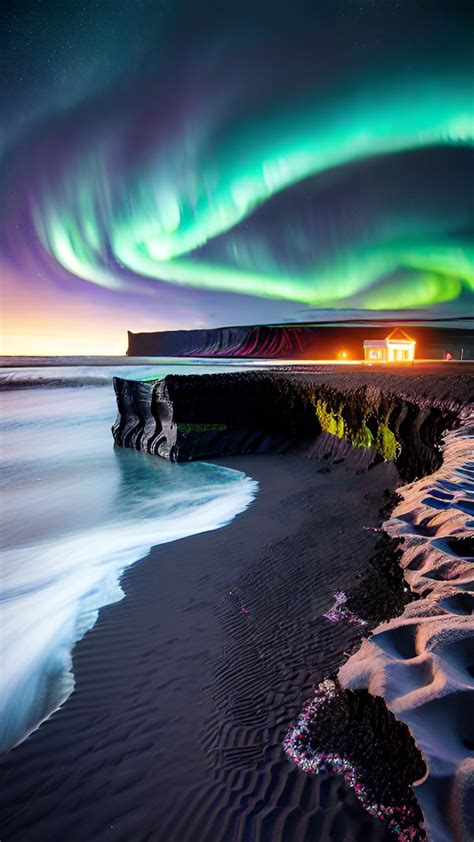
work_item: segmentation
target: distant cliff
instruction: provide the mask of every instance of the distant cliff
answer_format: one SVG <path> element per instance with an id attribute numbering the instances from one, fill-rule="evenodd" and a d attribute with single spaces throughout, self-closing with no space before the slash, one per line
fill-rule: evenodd
<path id="1" fill-rule="evenodd" d="M 346 325 L 338 324 L 263 325 L 226 327 L 209 329 L 166 331 L 147 333 L 128 333 L 128 356 L 187 357 L 227 357 L 281 359 L 336 359 L 343 350 L 353 359 L 361 359 L 363 355 L 362 349 L 364 338 L 383 339 L 391 330 L 392 324 L 353 324 Z M 412 333 L 417 342 L 417 358 L 441 358 L 448 352 L 458 359 L 463 352 L 464 359 L 474 359 L 474 332 L 470 328 L 441 327 L 430 324 L 412 326 L 404 322 L 406 329 Z"/>
<path id="2" fill-rule="evenodd" d="M 316 334 L 312 327 L 263 326 L 226 327 L 211 329 L 168 331 L 150 333 L 128 334 L 128 356 L 150 356 L 223 357 L 252 357 L 301 359 L 315 346 Z"/>

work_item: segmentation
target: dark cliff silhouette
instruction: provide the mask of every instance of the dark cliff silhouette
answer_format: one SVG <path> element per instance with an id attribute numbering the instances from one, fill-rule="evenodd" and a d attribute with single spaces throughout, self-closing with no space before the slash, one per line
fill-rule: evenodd
<path id="1" fill-rule="evenodd" d="M 237 326 L 203 329 L 136 333 L 128 332 L 128 356 L 223 357 L 281 359 L 336 359 L 342 356 L 352 359 L 363 359 L 363 342 L 367 339 L 384 339 L 395 322 L 374 322 L 306 324 Z M 474 355 L 474 333 L 468 319 L 465 327 L 441 326 L 434 323 L 399 322 L 409 329 L 416 341 L 416 358 L 440 359 L 450 353 L 454 359 L 472 359 Z"/>

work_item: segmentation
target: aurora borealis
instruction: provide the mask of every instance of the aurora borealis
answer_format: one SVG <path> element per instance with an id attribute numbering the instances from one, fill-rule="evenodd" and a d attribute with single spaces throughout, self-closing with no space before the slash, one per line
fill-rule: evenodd
<path id="1" fill-rule="evenodd" d="M 126 327 L 136 330 L 303 319 L 321 309 L 393 310 L 461 314 L 472 309 L 474 297 L 472 144 L 474 132 L 472 67 L 469 37 L 472 19 L 467 3 L 427 0 L 342 0 L 238 3 L 155 2 L 151 0 L 44 3 L 13 2 L 8 5 L 2 110 L 1 257 L 13 322 L 20 312 L 49 312 L 72 333 L 107 322 L 113 349 Z M 47 330 L 48 317 L 39 317 L 40 333 Z"/>

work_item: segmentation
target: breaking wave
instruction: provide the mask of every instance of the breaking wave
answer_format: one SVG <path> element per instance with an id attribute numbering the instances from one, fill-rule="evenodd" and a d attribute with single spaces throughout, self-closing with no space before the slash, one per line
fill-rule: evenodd
<path id="1" fill-rule="evenodd" d="M 1 483 L 5 497 L 2 522 L 0 580 L 3 621 L 2 667 L 0 683 L 0 750 L 7 750 L 26 736 L 65 701 L 73 690 L 72 651 L 75 643 L 95 624 L 100 607 L 123 598 L 119 580 L 124 569 L 146 555 L 151 546 L 222 527 L 251 504 L 259 484 L 239 472 L 204 463 L 174 465 L 138 452 L 113 448 L 110 426 L 116 412 L 112 389 L 83 388 L 6 391 L 1 395 L 2 415 Z"/>

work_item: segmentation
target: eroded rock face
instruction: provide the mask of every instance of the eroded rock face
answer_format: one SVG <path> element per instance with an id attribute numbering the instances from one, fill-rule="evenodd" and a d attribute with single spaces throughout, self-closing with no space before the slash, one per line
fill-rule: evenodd
<path id="1" fill-rule="evenodd" d="M 156 454 L 173 461 L 185 461 L 240 454 L 275 452 L 285 452 L 315 438 L 320 431 L 316 416 L 304 402 L 296 390 L 288 389 L 286 381 L 257 375 L 233 374 L 229 375 L 210 375 L 168 376 L 161 380 L 150 383 L 138 383 L 115 378 L 114 383 L 118 407 L 118 416 L 113 428 L 116 444 L 132 447 Z"/>
<path id="2" fill-rule="evenodd" d="M 169 375 L 161 380 L 148 383 L 114 379 L 119 414 L 112 430 L 116 444 L 156 454 L 173 461 L 184 461 L 249 453 L 284 452 L 297 448 L 310 448 L 311 455 L 322 456 L 342 447 L 367 454 L 363 461 L 367 465 L 374 460 L 395 461 L 402 478 L 411 479 L 436 470 L 441 462 L 439 447 L 442 432 L 456 423 L 456 407 L 441 407 L 426 399 L 418 402 L 376 386 L 358 385 L 353 376 L 345 389 L 326 383 L 314 383 L 308 378 L 303 381 L 284 375 L 241 372 L 228 374 L 200 375 Z"/>
<path id="3" fill-rule="evenodd" d="M 169 398 L 166 380 L 160 380 L 151 384 L 144 382 L 125 380 L 121 378 L 114 378 L 114 387 L 116 394 L 118 414 L 112 429 L 115 443 L 123 447 L 128 447 L 152 453 L 173 461 L 176 447 L 177 427 L 173 420 L 173 406 Z"/>

